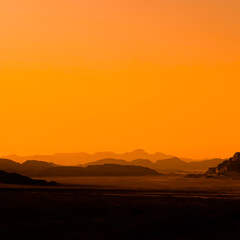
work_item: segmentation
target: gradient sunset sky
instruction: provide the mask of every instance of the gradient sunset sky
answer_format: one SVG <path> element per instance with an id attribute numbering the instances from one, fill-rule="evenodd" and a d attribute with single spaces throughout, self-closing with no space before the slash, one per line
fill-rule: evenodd
<path id="1" fill-rule="evenodd" d="M 0 125 L 0 155 L 11 154 L 51 154 L 57 152 L 80 152 L 110 151 L 121 152 L 142 148 L 150 152 L 160 151 L 177 156 L 194 158 L 227 157 L 240 149 L 240 0 L 234 0 L 12 0 L 1 0 L 0 5 Z"/>

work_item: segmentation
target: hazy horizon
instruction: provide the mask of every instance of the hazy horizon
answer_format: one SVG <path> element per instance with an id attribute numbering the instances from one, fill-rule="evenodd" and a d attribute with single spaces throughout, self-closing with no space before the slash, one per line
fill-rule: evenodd
<path id="1" fill-rule="evenodd" d="M 36 156 L 52 156 L 64 154 L 71 154 L 75 155 L 80 154 L 85 154 L 93 156 L 93 155 L 101 153 L 104 154 L 115 154 L 120 155 L 128 153 L 134 153 L 132 152 L 142 151 L 147 154 L 152 155 L 157 154 L 155 153 L 160 153 L 167 156 L 172 157 L 177 157 L 181 159 L 191 160 L 195 160 L 198 161 L 216 158 L 221 158 L 223 159 L 228 158 L 234 155 L 234 153 L 239 152 L 237 151 L 236 151 L 229 155 L 225 155 L 224 157 L 221 157 L 218 155 L 217 154 L 211 157 L 197 158 L 192 157 L 188 156 L 184 156 L 176 155 L 160 151 L 151 152 L 141 148 L 137 148 L 132 150 L 122 152 L 110 151 L 104 151 L 88 152 L 84 151 L 64 152 L 55 152 L 39 154 L 40 153 L 18 154 L 14 153 L 4 154 L 0 154 L 0 157 L 15 156 L 21 157 Z"/>
<path id="2" fill-rule="evenodd" d="M 1 2 L 0 15 L 1 20 L 0 57 L 1 116 L 0 123 L 1 134 L 0 145 L 0 155 L 15 153 L 21 155 L 44 154 L 59 152 L 77 152 L 80 148 L 85 152 L 93 152 L 105 150 L 125 152 L 131 149 L 142 148 L 150 152 L 161 151 L 178 156 L 197 159 L 232 156 L 240 147 L 239 137 L 240 133 L 239 123 L 240 53 L 240 13 L 240 1 L 197 0 L 193 1 L 183 0 L 169 0 L 150 1 L 124 0 L 52 1 L 38 0 L 32 1 L 9 0 Z"/>

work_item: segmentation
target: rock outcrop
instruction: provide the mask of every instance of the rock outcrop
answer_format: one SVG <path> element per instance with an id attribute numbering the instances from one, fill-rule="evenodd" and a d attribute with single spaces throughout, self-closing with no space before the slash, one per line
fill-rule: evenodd
<path id="1" fill-rule="evenodd" d="M 236 172 L 240 173 L 240 152 L 236 152 L 233 157 L 229 158 L 229 159 L 224 161 L 218 165 L 219 166 L 213 168 L 209 168 L 207 174 L 214 174 L 223 175 L 232 172 Z"/>

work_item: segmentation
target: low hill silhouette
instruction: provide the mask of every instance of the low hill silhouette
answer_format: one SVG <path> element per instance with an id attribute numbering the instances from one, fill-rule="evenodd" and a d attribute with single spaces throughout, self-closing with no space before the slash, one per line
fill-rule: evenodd
<path id="1" fill-rule="evenodd" d="M 147 167 L 158 171 L 188 171 L 192 170 L 199 171 L 205 171 L 210 167 L 211 167 L 215 166 L 223 161 L 222 159 L 215 159 L 207 160 L 196 162 L 186 162 L 176 157 L 171 158 L 162 160 L 159 160 L 154 163 L 151 161 L 147 159 L 136 159 L 132 161 L 128 161 L 121 159 L 110 159 L 112 158 L 103 159 L 85 164 L 84 166 L 95 165 L 112 164 L 131 165 Z"/>
<path id="2" fill-rule="evenodd" d="M 92 162 L 87 163 L 83 165 L 78 165 L 81 166 L 85 166 L 98 165 L 111 164 L 126 165 L 130 165 L 131 162 L 129 162 L 125 160 L 121 159 L 107 158 L 106 159 L 102 159 Z"/>
<path id="3" fill-rule="evenodd" d="M 9 159 L 0 159 L 0 169 L 3 170 L 7 171 L 8 172 L 14 172 L 19 171 L 20 167 L 21 169 L 21 164 L 13 161 Z"/>
<path id="4" fill-rule="evenodd" d="M 132 165 L 142 166 L 147 167 L 154 169 L 155 163 L 154 163 L 148 159 L 137 159 L 133 160 L 129 163 Z"/>
<path id="5" fill-rule="evenodd" d="M 141 166 L 114 164 L 105 164 L 91 165 L 83 167 L 75 166 L 60 166 L 53 164 L 55 163 L 50 163 L 42 161 L 28 160 L 22 164 L 16 163 L 16 165 L 14 161 L 4 159 L 0 159 L 0 169 L 7 172 L 13 172 L 24 175 L 29 176 L 134 176 L 155 175 L 159 175 L 155 170 L 145 167 Z M 125 163 L 125 161 L 116 161 L 119 163 Z M 109 159 L 108 163 L 112 162 Z"/>
<path id="6" fill-rule="evenodd" d="M 37 172 L 37 176 L 45 176 L 43 177 L 49 176 L 47 177 L 54 176 L 107 176 L 155 176 L 160 175 L 158 172 L 152 169 L 140 166 L 133 166 L 129 165 L 129 166 L 124 165 L 112 164 L 106 164 L 102 165 L 93 165 L 85 167 L 54 167 Z"/>
<path id="7" fill-rule="evenodd" d="M 58 166 L 53 163 L 50 163 L 42 161 L 33 160 L 29 160 L 20 165 L 22 166 L 20 168 L 21 173 L 26 174 L 32 173 L 30 174 L 33 175 L 39 172 L 40 171 L 54 167 Z"/>
<path id="8" fill-rule="evenodd" d="M 19 174 L 15 173 L 8 173 L 4 171 L 0 170 L 0 183 L 9 184 L 27 185 L 31 185 L 48 186 L 55 186 L 60 185 L 55 182 L 48 182 L 44 180 L 36 180 L 29 177 L 23 176 Z"/>
<path id="9" fill-rule="evenodd" d="M 29 160 L 21 164 L 8 159 L 0 159 L 0 170 L 2 170 L 8 172 L 13 172 L 25 175 L 33 175 L 39 171 L 57 166 L 53 163 L 50 163 L 42 161 L 33 160 Z"/>
<path id="10" fill-rule="evenodd" d="M 156 169 L 161 170 L 181 170 L 185 171 L 192 170 L 206 171 L 209 167 L 214 166 L 217 164 L 218 164 L 224 160 L 220 159 L 215 159 L 205 160 L 197 162 L 196 161 L 190 162 L 186 162 L 178 158 L 174 157 L 174 158 L 164 160 L 160 160 L 155 163 L 156 167 Z"/>

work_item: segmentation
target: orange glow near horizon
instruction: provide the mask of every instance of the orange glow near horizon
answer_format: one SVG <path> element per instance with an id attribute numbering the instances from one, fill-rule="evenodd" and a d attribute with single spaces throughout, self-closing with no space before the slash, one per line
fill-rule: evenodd
<path id="1" fill-rule="evenodd" d="M 85 1 L 73 0 L 3 0 L 0 4 L 0 97 L 1 107 L 0 130 L 0 156 L 13 153 L 22 155 L 39 154 L 51 154 L 57 152 L 86 152 L 107 151 L 124 152 L 139 148 L 152 152 L 161 151 L 165 153 L 182 157 L 200 158 L 232 156 L 234 152 L 240 151 L 240 113 L 239 109 L 240 101 L 239 91 L 240 87 L 240 0 L 223 1 L 219 0 L 114 0 L 89 0 Z"/>

